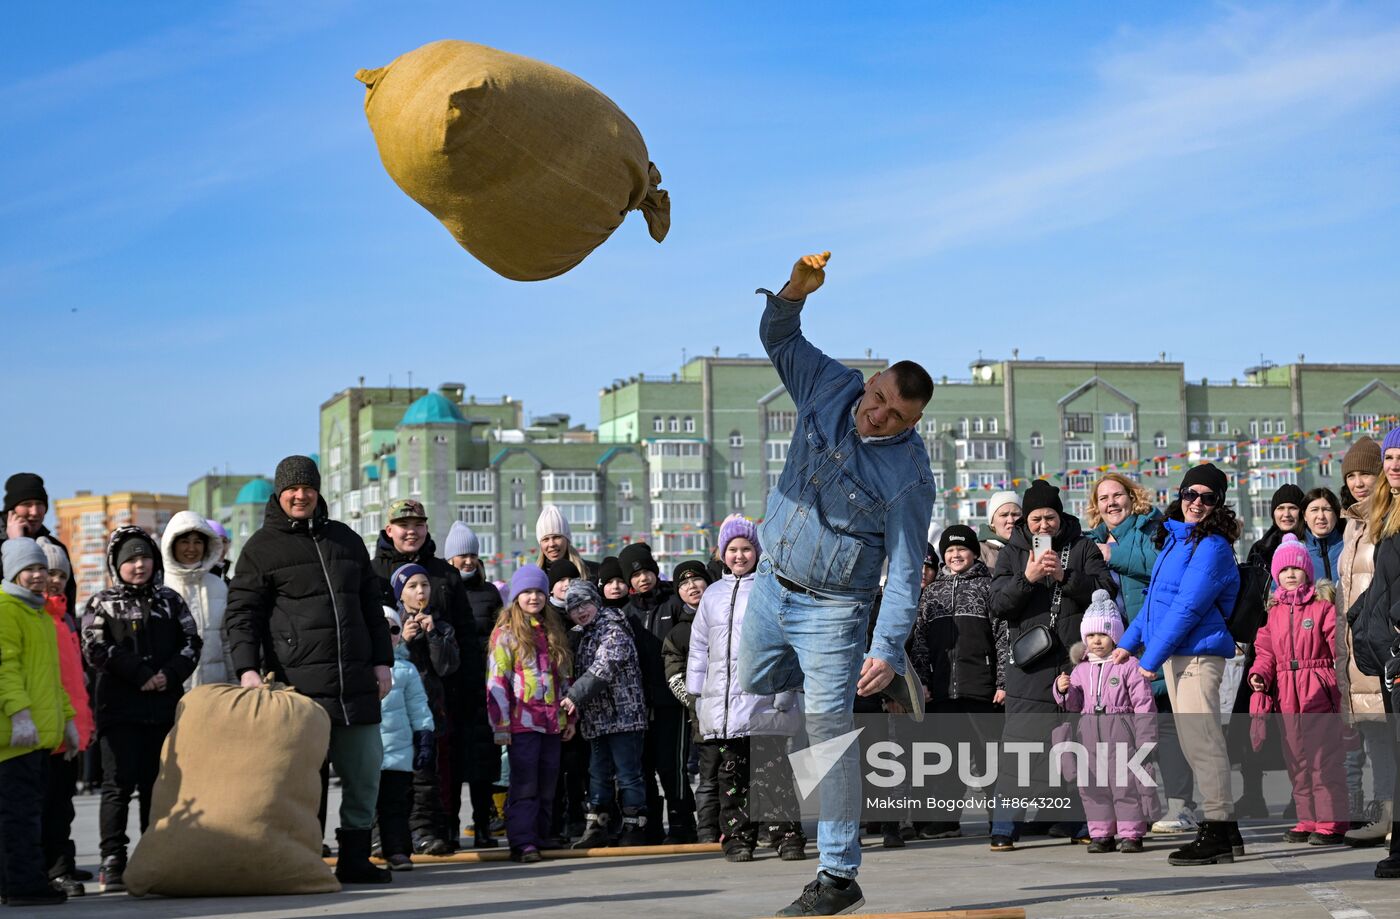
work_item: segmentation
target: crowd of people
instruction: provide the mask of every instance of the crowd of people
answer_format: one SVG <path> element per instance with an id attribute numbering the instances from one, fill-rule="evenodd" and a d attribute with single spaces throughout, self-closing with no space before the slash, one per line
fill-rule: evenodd
<path id="1" fill-rule="evenodd" d="M 992 495 L 981 533 L 959 523 L 925 544 L 932 499 L 927 453 L 914 430 L 933 384 L 921 367 L 904 361 L 868 379 L 823 355 L 800 334 L 800 309 L 823 279 L 827 253 L 799 260 L 787 285 L 769 298 L 759 334 L 803 420 L 762 526 L 735 514 L 722 523 L 710 558 L 685 560 L 664 575 L 646 542 L 595 563 L 580 557 L 560 509 L 546 505 L 536 523 L 537 557 L 502 582 L 487 579 L 475 533 L 454 521 L 439 552 L 420 501 L 395 500 L 372 553 L 348 525 L 330 519 L 315 461 L 294 455 L 280 461 L 262 522 L 229 570 L 227 533 L 190 511 L 174 515 L 157 542 L 139 527 L 118 527 L 107 541 L 107 586 L 77 609 L 68 551 L 44 526 L 49 500 L 39 475 L 18 472 L 5 482 L 0 641 L 0 893 L 11 906 L 49 905 L 86 893 L 71 834 L 78 778 L 101 787 L 99 892 L 124 890 L 131 799 L 146 830 L 164 742 L 185 692 L 203 683 L 285 684 L 320 704 L 332 723 L 322 776 L 323 830 L 332 768 L 340 783 L 335 874 L 343 884 L 384 884 L 419 856 L 498 847 L 502 829 L 513 862 L 539 862 L 551 848 L 717 843 L 729 863 L 808 858 L 789 757 L 796 736 L 813 745 L 849 731 L 854 711 L 937 717 L 1001 744 L 1044 739 L 1047 718 L 1074 728 L 1083 742 L 1122 741 L 1115 757 L 1089 765 L 1090 779 L 1118 771 L 1129 752 L 1152 742 L 1157 783 L 1082 781 L 1072 813 L 1021 807 L 1025 787 L 998 797 L 987 818 L 991 852 L 1014 852 L 1021 837 L 1044 832 L 1084 844 L 1091 855 L 1144 852 L 1144 836 L 1194 833 L 1167 861 L 1200 868 L 1245 854 L 1238 820 L 1269 817 L 1263 773 L 1286 767 L 1292 784 L 1286 843 L 1390 847 L 1375 876 L 1400 879 L 1400 841 L 1394 832 L 1400 643 L 1400 427 L 1377 442 L 1359 436 L 1346 453 L 1338 491 L 1284 485 L 1271 497 L 1272 527 L 1244 553 L 1226 474 L 1208 462 L 1190 468 L 1165 509 L 1134 478 L 1110 471 L 1092 485 L 1085 522 L 1068 512 L 1050 481 Z M 963 835 L 957 809 L 934 821 L 861 825 L 855 750 L 846 751 L 821 782 L 817 877 L 781 915 L 832 915 L 858 909 L 862 828 L 889 846 Z M 1044 752 L 1003 764 L 1002 776 L 1048 773 Z M 461 824 L 464 785 L 470 799 L 470 832 Z M 1243 796 L 1233 798 L 1232 771 L 1243 774 Z"/>

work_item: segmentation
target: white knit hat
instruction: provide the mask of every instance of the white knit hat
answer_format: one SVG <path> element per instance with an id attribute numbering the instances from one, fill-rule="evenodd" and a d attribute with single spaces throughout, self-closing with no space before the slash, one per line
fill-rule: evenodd
<path id="1" fill-rule="evenodd" d="M 987 517 L 990 521 L 1002 506 L 1009 503 L 1021 507 L 1021 498 L 1015 491 L 999 491 L 992 495 L 988 502 L 987 511 Z"/>
<path id="2" fill-rule="evenodd" d="M 571 540 L 571 531 L 568 523 L 557 506 L 550 504 L 543 507 L 536 525 L 536 534 L 537 542 L 541 542 L 547 535 L 561 535 Z"/>

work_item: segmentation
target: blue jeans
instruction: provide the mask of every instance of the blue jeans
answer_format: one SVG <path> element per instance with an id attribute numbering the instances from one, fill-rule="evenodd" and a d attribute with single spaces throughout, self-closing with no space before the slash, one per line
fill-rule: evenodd
<path id="1" fill-rule="evenodd" d="M 625 811 L 629 809 L 639 812 L 646 808 L 646 795 L 642 772 L 642 756 L 644 731 L 630 731 L 594 737 L 590 742 L 591 757 L 589 766 L 590 786 L 590 806 L 594 811 L 609 807 L 613 799 L 615 782 L 620 805 Z"/>
<path id="2" fill-rule="evenodd" d="M 771 559 L 761 558 L 742 628 L 738 661 L 738 679 L 743 690 L 766 695 L 802 689 L 805 693 L 806 728 L 810 744 L 815 745 L 853 730 L 853 704 L 866 645 L 870 601 L 821 600 L 788 591 L 777 582 Z M 861 859 L 858 834 L 862 800 L 859 770 L 859 744 L 852 744 L 820 784 L 820 819 L 817 826 L 821 869 L 836 877 L 855 878 Z"/>

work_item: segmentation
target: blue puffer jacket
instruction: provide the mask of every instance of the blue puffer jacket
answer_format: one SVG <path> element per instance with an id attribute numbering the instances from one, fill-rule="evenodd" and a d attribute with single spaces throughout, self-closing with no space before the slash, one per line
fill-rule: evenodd
<path id="1" fill-rule="evenodd" d="M 1321 539 L 1307 529 L 1303 537 L 1303 542 L 1313 562 L 1315 581 L 1326 579 L 1336 584 L 1338 577 L 1338 565 L 1341 553 L 1344 547 L 1344 539 L 1341 524 Z"/>
<path id="2" fill-rule="evenodd" d="M 1188 540 L 1195 525 L 1169 519 L 1164 523 L 1169 534 L 1154 566 L 1144 607 L 1120 639 L 1119 646 L 1139 656 L 1142 668 L 1156 671 L 1168 657 L 1177 655 L 1234 658 L 1235 644 L 1226 623 L 1239 589 L 1238 567 L 1231 545 L 1220 535 L 1210 535 L 1197 544 Z"/>
<path id="3" fill-rule="evenodd" d="M 1147 588 L 1158 553 L 1153 540 L 1162 519 L 1161 513 L 1154 508 L 1146 514 L 1129 515 L 1112 533 L 1115 542 L 1107 564 L 1119 582 L 1119 596 L 1123 601 L 1127 622 L 1131 624 L 1143 607 Z M 1099 544 L 1108 543 L 1110 532 L 1108 524 L 1102 522 L 1086 534 Z"/>
<path id="4" fill-rule="evenodd" d="M 381 702 L 381 718 L 380 729 L 383 748 L 382 770 L 412 772 L 414 753 L 413 733 L 421 731 L 434 731 L 435 724 L 421 678 L 410 658 L 407 646 L 401 642 L 395 647 L 391 690 Z"/>

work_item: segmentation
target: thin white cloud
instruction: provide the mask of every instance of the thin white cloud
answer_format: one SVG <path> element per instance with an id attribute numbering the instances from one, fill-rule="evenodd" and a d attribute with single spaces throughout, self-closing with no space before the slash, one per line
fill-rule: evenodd
<path id="1" fill-rule="evenodd" d="M 1368 107 L 1394 105 L 1400 85 L 1400 27 L 1371 28 L 1332 9 L 1303 19 L 1282 9 L 1271 13 L 1232 13 L 1202 29 L 1105 55 L 1094 70 L 1101 83 L 1093 105 L 1032 127 L 975 157 L 879 176 L 811 218 L 814 225 L 853 235 L 865 271 L 967 245 L 1016 239 L 1105 220 L 1134 206 L 1145 196 L 1163 192 L 1186 161 L 1216 160 L 1247 172 L 1251 158 L 1276 152 L 1281 141 L 1324 130 Z M 1220 202 L 1202 200 L 1202 207 L 1213 208 Z"/>

